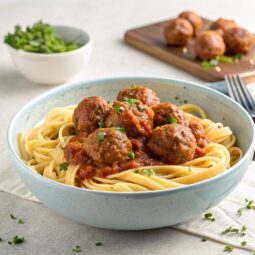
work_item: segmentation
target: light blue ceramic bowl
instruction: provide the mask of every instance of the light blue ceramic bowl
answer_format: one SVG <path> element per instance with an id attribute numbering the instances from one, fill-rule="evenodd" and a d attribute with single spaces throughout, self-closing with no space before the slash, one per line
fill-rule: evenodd
<path id="1" fill-rule="evenodd" d="M 35 99 L 20 110 L 13 119 L 8 130 L 8 140 L 10 152 L 17 170 L 25 184 L 40 201 L 56 212 L 68 218 L 85 224 L 102 228 L 128 230 L 149 229 L 173 225 L 187 220 L 202 213 L 209 208 L 214 206 L 224 199 L 238 184 L 242 179 L 251 161 L 255 146 L 254 126 L 250 117 L 242 107 L 221 93 L 193 83 L 169 79 L 146 77 L 130 77 L 126 78 L 114 78 L 80 82 L 56 88 Z M 25 133 L 32 127 L 41 120 L 48 110 L 57 106 L 63 106 L 77 103 L 86 96 L 99 95 L 108 100 L 114 100 L 118 91 L 123 88 L 131 85 L 133 83 L 143 85 L 155 90 L 162 101 L 168 101 L 178 104 L 180 100 L 186 100 L 199 105 L 205 109 L 213 120 L 222 122 L 230 126 L 237 136 L 238 144 L 244 152 L 244 156 L 238 164 L 222 174 L 205 181 L 184 187 L 160 191 L 133 193 L 116 193 L 86 190 L 61 184 L 43 177 L 30 170 L 20 159 L 17 144 L 17 132 Z M 180 99 L 175 100 L 176 96 Z"/>

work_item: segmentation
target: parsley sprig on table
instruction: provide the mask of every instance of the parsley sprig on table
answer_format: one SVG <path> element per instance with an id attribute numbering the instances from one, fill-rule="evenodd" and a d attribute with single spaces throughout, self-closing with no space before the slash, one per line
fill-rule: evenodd
<path id="1" fill-rule="evenodd" d="M 4 42 L 14 48 L 19 50 L 23 50 L 28 52 L 41 53 L 58 53 L 70 51 L 74 50 L 82 46 L 73 42 L 64 42 L 62 38 L 58 36 L 51 25 L 42 21 L 37 21 L 33 26 L 29 27 L 29 26 L 24 29 L 20 26 L 16 25 L 13 33 L 9 33 L 4 37 Z"/>

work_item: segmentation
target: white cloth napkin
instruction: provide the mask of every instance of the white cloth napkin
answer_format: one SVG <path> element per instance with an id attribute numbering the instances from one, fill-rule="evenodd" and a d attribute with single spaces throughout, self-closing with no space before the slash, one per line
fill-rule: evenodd
<path id="1" fill-rule="evenodd" d="M 253 161 L 249 168 L 245 177 L 236 190 L 221 203 L 219 205 L 208 211 L 212 213 L 217 220 L 213 221 L 205 220 L 203 215 L 199 216 L 188 222 L 177 225 L 175 228 L 194 234 L 205 237 L 227 244 L 251 250 L 255 250 L 255 210 L 244 210 L 242 216 L 237 216 L 236 213 L 239 208 L 245 206 L 245 198 L 250 200 L 255 199 L 255 161 Z M 1 168 L 0 171 L 0 191 L 4 191 L 29 200 L 40 202 L 25 186 L 16 172 L 6 149 L 0 155 Z M 247 228 L 245 237 L 238 234 L 221 235 L 221 232 L 227 228 L 230 227 L 241 229 L 244 224 Z M 248 242 L 245 247 L 241 245 L 242 240 Z"/>

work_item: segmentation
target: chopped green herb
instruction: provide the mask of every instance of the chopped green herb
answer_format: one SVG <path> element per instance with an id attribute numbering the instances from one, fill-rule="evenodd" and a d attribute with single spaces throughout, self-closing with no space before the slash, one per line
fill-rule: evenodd
<path id="1" fill-rule="evenodd" d="M 60 171 L 66 171 L 67 170 L 69 165 L 68 162 L 62 162 L 60 165 L 59 163 Z"/>
<path id="2" fill-rule="evenodd" d="M 82 251 L 80 247 L 81 246 L 76 246 L 71 250 L 77 253 L 80 253 Z"/>
<path id="3" fill-rule="evenodd" d="M 255 206 L 253 200 L 248 200 L 250 199 L 245 198 L 245 202 L 246 204 L 245 206 L 238 209 L 237 211 L 237 215 L 241 216 L 244 210 L 244 209 L 248 209 L 255 210 Z"/>
<path id="4" fill-rule="evenodd" d="M 152 169 L 144 169 L 143 168 L 142 173 L 147 175 L 150 176 L 155 175 L 155 171 Z"/>
<path id="5" fill-rule="evenodd" d="M 23 243 L 25 241 L 24 237 L 18 237 L 17 235 L 13 237 L 12 242 L 12 243 L 17 244 Z"/>
<path id="6" fill-rule="evenodd" d="M 96 245 L 94 246 L 104 246 L 104 243 L 100 242 L 98 242 L 94 244 Z"/>
<path id="7" fill-rule="evenodd" d="M 137 107 L 140 112 L 143 112 L 145 110 L 145 106 L 141 105 L 138 105 Z"/>
<path id="8" fill-rule="evenodd" d="M 125 102 L 129 104 L 134 105 L 139 102 L 140 102 L 140 100 L 132 98 L 127 98 L 125 97 L 123 98 L 124 102 Z"/>
<path id="9" fill-rule="evenodd" d="M 113 108 L 116 113 L 119 113 L 126 110 L 125 109 L 123 106 L 113 106 Z"/>
<path id="10" fill-rule="evenodd" d="M 202 237 L 201 240 L 203 242 L 205 242 L 209 239 L 206 237 Z"/>
<path id="11" fill-rule="evenodd" d="M 134 173 L 139 173 L 139 170 L 135 169 L 137 170 L 134 170 Z"/>
<path id="12" fill-rule="evenodd" d="M 211 221 L 215 221 L 215 218 L 212 213 L 207 213 L 203 216 L 205 217 L 203 218 Z"/>
<path id="13" fill-rule="evenodd" d="M 121 127 L 117 127 L 116 129 L 121 132 L 124 133 L 125 133 L 125 128 Z"/>
<path id="14" fill-rule="evenodd" d="M 234 61 L 238 61 L 242 59 L 243 55 L 240 53 L 236 54 L 236 55 L 232 57 Z"/>
<path id="15" fill-rule="evenodd" d="M 12 242 L 10 241 L 7 242 L 9 243 L 7 244 L 12 245 Z"/>
<path id="16" fill-rule="evenodd" d="M 82 46 L 73 42 L 64 42 L 62 38 L 58 36 L 51 25 L 42 21 L 39 21 L 35 23 L 34 22 L 33 26 L 22 29 L 22 26 L 16 25 L 13 33 L 9 33 L 4 37 L 4 42 L 14 48 L 19 50 L 23 50 L 28 52 L 45 53 L 58 53 L 62 52 L 71 51 L 79 48 Z"/>
<path id="17" fill-rule="evenodd" d="M 242 246 L 246 246 L 247 244 L 247 242 L 246 241 L 242 241 L 241 244 Z"/>
<path id="18" fill-rule="evenodd" d="M 223 235 L 232 233 L 233 235 L 233 233 L 238 234 L 239 233 L 239 229 L 230 227 L 221 232 L 222 235 L 223 233 Z"/>
<path id="19" fill-rule="evenodd" d="M 0 242 L 4 241 L 2 240 L 4 239 L 0 238 Z"/>
<path id="20" fill-rule="evenodd" d="M 105 128 L 105 125 L 103 121 L 101 119 L 98 123 L 99 128 Z"/>
<path id="21" fill-rule="evenodd" d="M 134 158 L 135 160 L 135 153 L 132 151 L 131 150 L 128 154 L 128 157 L 133 160 Z"/>
<path id="22" fill-rule="evenodd" d="M 225 245 L 224 251 L 227 252 L 232 252 L 233 250 L 233 246 L 229 245 Z"/>
<path id="23" fill-rule="evenodd" d="M 246 228 L 247 229 L 245 225 L 243 225 L 241 231 L 240 231 L 242 236 L 246 235 L 245 230 L 246 232 Z"/>
<path id="24" fill-rule="evenodd" d="M 201 64 L 202 68 L 206 70 L 208 70 L 217 66 L 218 66 L 219 62 L 217 59 L 212 59 L 208 61 L 203 61 Z"/>
<path id="25" fill-rule="evenodd" d="M 179 96 L 177 96 L 176 95 L 175 100 L 179 100 Z"/>
<path id="26" fill-rule="evenodd" d="M 105 139 L 105 137 L 106 133 L 104 132 L 98 132 L 98 140 L 100 141 L 104 141 Z"/>
<path id="27" fill-rule="evenodd" d="M 18 224 L 24 224 L 25 223 L 24 220 L 20 219 L 18 220 Z"/>
<path id="28" fill-rule="evenodd" d="M 177 122 L 177 120 L 173 117 L 172 116 L 168 118 L 168 124 L 178 123 Z"/>
<path id="29" fill-rule="evenodd" d="M 131 86 L 131 88 L 136 88 L 136 85 L 133 83 Z"/>
<path id="30" fill-rule="evenodd" d="M 192 172 L 192 170 L 190 166 L 188 168 L 189 173 L 190 172 Z"/>
<path id="31" fill-rule="evenodd" d="M 186 104 L 188 103 L 188 100 L 184 100 L 183 103 Z"/>
<path id="32" fill-rule="evenodd" d="M 10 214 L 10 218 L 14 220 L 18 219 L 16 218 L 18 217 L 16 217 L 12 214 Z"/>

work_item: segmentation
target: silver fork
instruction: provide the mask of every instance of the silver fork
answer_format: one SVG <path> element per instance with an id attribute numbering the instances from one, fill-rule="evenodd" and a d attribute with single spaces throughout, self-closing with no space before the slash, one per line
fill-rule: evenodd
<path id="1" fill-rule="evenodd" d="M 243 106 L 251 116 L 253 119 L 254 121 L 255 119 L 255 101 L 251 94 L 244 83 L 240 76 L 238 74 L 234 74 L 232 75 L 228 75 L 224 77 L 227 87 L 228 92 L 230 97 Z"/>

